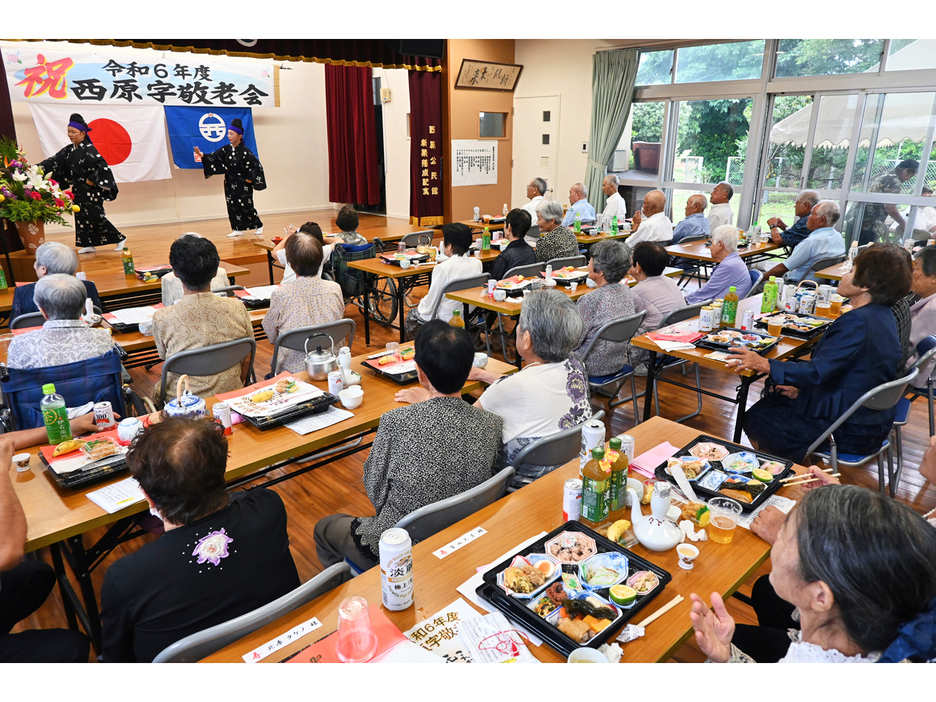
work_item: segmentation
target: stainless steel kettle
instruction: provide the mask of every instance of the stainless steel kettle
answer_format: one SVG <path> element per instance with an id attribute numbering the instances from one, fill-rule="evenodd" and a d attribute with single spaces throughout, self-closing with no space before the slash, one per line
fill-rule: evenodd
<path id="1" fill-rule="evenodd" d="M 338 359 L 334 352 L 334 341 L 328 334 L 322 333 L 316 333 L 307 338 L 304 344 L 306 370 L 312 380 L 327 380 L 328 373 L 332 371 L 339 370 L 339 364 Z M 331 351 L 324 351 L 321 345 L 318 345 L 314 351 L 309 352 L 308 347 L 308 343 L 312 338 L 323 336 L 329 339 L 331 346 Z"/>

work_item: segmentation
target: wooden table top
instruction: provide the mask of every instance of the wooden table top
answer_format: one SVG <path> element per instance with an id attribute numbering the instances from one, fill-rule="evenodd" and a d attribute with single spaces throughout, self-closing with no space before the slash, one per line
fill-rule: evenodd
<path id="1" fill-rule="evenodd" d="M 699 260 L 711 262 L 715 262 L 711 255 L 710 247 L 704 246 L 706 242 L 700 241 L 695 241 L 687 244 L 675 244 L 665 247 L 667 252 L 672 255 Z M 776 250 L 783 247 L 770 242 L 749 246 L 744 249 L 739 249 L 738 254 L 742 259 Z"/>
<path id="2" fill-rule="evenodd" d="M 361 373 L 364 402 L 354 412 L 354 418 L 303 436 L 285 427 L 261 431 L 246 423 L 236 425 L 232 435 L 228 439 L 230 447 L 226 478 L 230 481 L 269 465 L 330 446 L 378 425 L 383 412 L 400 405 L 394 401 L 394 394 L 403 387 L 361 365 L 366 355 L 353 358 L 352 368 Z M 86 498 L 86 493 L 130 477 L 125 472 L 112 479 L 83 488 L 69 490 L 58 487 L 38 457 L 38 446 L 26 451 L 32 454 L 29 473 L 17 473 L 11 468 L 14 487 L 25 512 L 28 525 L 26 552 L 34 550 L 146 510 L 146 502 L 141 502 L 110 515 Z M 489 369 L 503 373 L 515 373 L 516 367 L 492 358 L 487 365 Z M 483 387 L 481 382 L 468 381 L 462 391 L 467 392 Z M 316 387 L 327 391 L 327 381 L 312 381 Z M 305 372 L 295 377 L 307 379 Z M 209 410 L 215 399 L 209 398 Z"/>
<path id="3" fill-rule="evenodd" d="M 477 287 L 451 293 L 447 293 L 446 297 L 455 301 L 479 307 L 510 316 L 519 316 L 522 309 L 522 296 L 506 298 L 503 302 L 499 302 L 486 295 L 486 288 Z M 556 285 L 555 289 L 567 295 L 573 300 L 577 300 L 592 290 L 584 282 L 580 282 L 574 293 L 568 285 Z M 669 277 L 675 277 L 682 274 L 684 270 L 674 267 L 665 267 L 663 275 Z M 625 279 L 629 287 L 635 286 L 638 282 L 629 274 Z M 588 270 L 584 266 L 577 270 Z"/>
<path id="4" fill-rule="evenodd" d="M 629 232 L 621 232 L 617 234 L 613 234 L 610 232 L 604 232 L 596 234 L 587 234 L 583 233 L 575 236 L 579 244 L 590 245 L 603 240 L 614 239 L 624 240 L 633 232 L 627 231 Z"/>
<path id="5" fill-rule="evenodd" d="M 741 375 L 750 376 L 756 375 L 755 371 L 749 370 L 739 372 L 722 362 L 704 357 L 713 351 L 697 347 L 690 350 L 682 350 L 666 351 L 668 355 L 696 362 L 703 366 Z M 776 346 L 763 357 L 770 359 L 783 359 L 788 357 L 801 347 L 815 343 L 819 337 L 809 340 L 783 335 Z M 760 314 L 762 294 L 739 301 L 737 321 L 739 325 L 744 311 L 752 309 L 756 315 Z M 645 334 L 632 338 L 631 344 L 640 348 L 662 353 L 661 348 Z M 695 324 L 692 328 L 697 329 L 699 317 L 694 317 Z"/>
<path id="6" fill-rule="evenodd" d="M 122 270 L 99 271 L 89 275 L 89 280 L 94 283 L 98 291 L 100 298 L 105 299 L 111 297 L 128 293 L 155 290 L 161 288 L 161 279 L 145 282 L 135 277 L 126 276 Z M 12 308 L 12 304 L 15 288 L 11 287 L 0 291 L 0 312 L 9 312 Z M 250 273 L 249 269 L 230 263 L 222 261 L 219 266 L 224 268 L 228 276 L 235 277 Z"/>
<path id="7" fill-rule="evenodd" d="M 460 598 L 456 588 L 476 574 L 476 568 L 493 562 L 505 552 L 533 535 L 562 526 L 562 483 L 580 473 L 577 459 L 413 547 L 414 606 L 399 612 L 381 610 L 403 632 Z M 672 580 L 637 619 L 641 620 L 669 603 L 678 594 L 686 599 L 646 628 L 645 636 L 623 645 L 623 662 L 665 662 L 692 633 L 689 593 L 696 592 L 708 600 L 712 591 L 728 597 L 768 558 L 770 546 L 743 527 L 736 527 L 732 544 L 717 544 L 710 540 L 698 543 L 700 554 L 692 571 L 678 568 L 676 551 L 652 552 L 638 545 L 631 550 L 672 573 Z M 261 663 L 280 661 L 337 629 L 337 607 L 344 598 L 358 594 L 372 604 L 381 603 L 379 567 L 372 569 L 207 658 L 204 662 L 242 662 L 242 656 L 314 616 L 320 620 L 324 627 L 276 651 Z M 683 447 L 702 432 L 655 416 L 628 431 L 635 439 L 637 456 L 664 441 Z M 488 532 L 440 561 L 432 552 L 480 525 Z M 563 662 L 565 658 L 545 643 L 530 650 L 542 662 Z M 801 494 L 797 488 L 784 488 L 779 493 L 795 499 Z M 796 466 L 798 474 L 806 469 Z"/>
<path id="8" fill-rule="evenodd" d="M 848 272 L 848 261 L 843 261 L 842 263 L 834 265 L 814 273 L 815 277 L 831 280 L 840 281 L 844 275 L 844 274 Z"/>
<path id="9" fill-rule="evenodd" d="M 492 231 L 502 230 L 506 227 L 504 222 L 496 223 L 486 223 L 482 220 L 478 222 L 471 220 L 466 220 L 459 222 L 473 229 L 477 229 L 482 232 L 484 227 L 488 227 L 489 231 L 494 232 Z"/>

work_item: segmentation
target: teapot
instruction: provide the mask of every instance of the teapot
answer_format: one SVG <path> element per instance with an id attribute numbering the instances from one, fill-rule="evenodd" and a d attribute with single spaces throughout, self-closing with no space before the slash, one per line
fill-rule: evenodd
<path id="1" fill-rule="evenodd" d="M 328 334 L 322 333 L 316 333 L 307 338 L 304 344 L 306 370 L 312 380 L 327 380 L 329 372 L 334 371 L 339 369 L 339 363 L 334 351 L 334 341 Z M 308 352 L 308 344 L 310 340 L 319 336 L 323 336 L 329 339 L 331 346 L 331 352 L 324 351 L 321 345 L 318 345 L 314 351 Z"/>
<path id="2" fill-rule="evenodd" d="M 165 412 L 169 417 L 191 419 L 198 419 L 204 417 L 207 411 L 207 406 L 205 400 L 191 393 L 189 383 L 189 379 L 188 375 L 183 375 L 178 378 L 177 386 L 176 397 L 165 404 Z M 182 388 L 183 382 L 185 386 L 185 391 L 183 395 Z"/>
<path id="3" fill-rule="evenodd" d="M 644 516 L 641 511 L 640 499 L 632 488 L 628 487 L 627 491 L 631 500 L 632 508 L 631 519 L 634 533 L 639 543 L 649 550 L 658 551 L 666 551 L 676 546 L 682 540 L 682 533 L 678 526 L 667 519 L 667 512 L 671 503 L 671 485 L 665 481 L 656 481 L 651 499 L 651 516 Z"/>

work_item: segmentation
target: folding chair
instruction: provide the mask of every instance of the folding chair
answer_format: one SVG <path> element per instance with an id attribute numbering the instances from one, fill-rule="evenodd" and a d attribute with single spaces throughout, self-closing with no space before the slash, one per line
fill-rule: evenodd
<path id="1" fill-rule="evenodd" d="M 897 474 L 899 477 L 903 464 L 901 428 L 908 423 L 911 405 L 918 397 L 928 397 L 928 408 L 930 436 L 933 436 L 933 383 L 931 374 L 926 380 L 926 388 L 907 387 L 906 392 L 912 396 L 908 397 L 901 397 L 897 404 L 897 414 L 894 421 L 894 441 L 897 458 Z M 917 360 L 909 367 L 907 371 L 925 368 L 936 356 L 936 335 L 930 335 L 920 341 L 917 347 Z"/>
<path id="2" fill-rule="evenodd" d="M 577 457 L 581 450 L 581 430 L 586 421 L 601 420 L 605 415 L 604 410 L 599 410 L 588 419 L 573 427 L 540 438 L 523 448 L 512 462 L 515 468 L 519 468 L 524 465 L 545 466 L 553 466 L 548 472 L 552 471 Z M 515 488 L 508 487 L 508 492 L 514 492 Z"/>
<path id="3" fill-rule="evenodd" d="M 635 383 L 634 368 L 625 362 L 621 369 L 616 372 L 602 376 L 587 375 L 590 387 L 595 388 L 616 383 L 615 389 L 608 401 L 608 407 L 611 409 L 632 400 L 635 420 L 635 425 L 641 422 L 638 410 L 637 401 L 638 396 Z M 638 330 L 646 315 L 646 310 L 628 316 L 612 320 L 602 325 L 579 357 L 588 371 L 588 356 L 595 345 L 598 341 L 607 341 L 615 343 L 623 343 L 629 341 Z M 626 380 L 630 378 L 631 396 L 627 398 L 616 399 Z"/>
<path id="4" fill-rule="evenodd" d="M 699 303 L 674 310 L 661 321 L 660 329 L 692 318 L 699 315 L 702 307 L 710 304 L 711 300 Z M 702 399 L 700 373 L 698 363 L 692 363 L 695 373 L 696 386 L 698 399 L 696 411 L 673 421 L 680 423 L 701 413 L 702 409 Z M 655 376 L 664 371 L 678 367 L 682 367 L 683 376 L 688 372 L 685 366 L 689 361 L 668 356 L 664 356 L 658 363 L 660 367 Z M 660 417 L 659 394 L 656 384 L 656 378 L 654 378 L 653 396 L 655 412 Z"/>
<path id="5" fill-rule="evenodd" d="M 527 243 L 531 246 L 535 247 L 540 237 L 540 230 L 538 225 L 534 223 L 527 232 L 524 238 Z"/>
<path id="6" fill-rule="evenodd" d="M 44 316 L 41 312 L 34 312 L 20 315 L 10 321 L 9 326 L 10 331 L 16 329 L 36 327 L 41 327 L 46 320 Z M 92 309 L 95 314 L 101 315 L 103 311 L 98 307 L 93 305 Z"/>
<path id="7" fill-rule="evenodd" d="M 936 426 L 934 426 L 934 403 L 933 376 L 936 372 L 935 370 L 926 379 L 923 387 L 908 387 L 907 391 L 911 396 L 907 402 L 913 402 L 919 397 L 926 397 L 928 401 L 929 437 L 936 435 Z M 928 358 L 933 359 L 932 353 L 936 347 L 936 335 L 930 335 L 919 342 L 917 346 L 917 353 L 921 358 L 926 354 L 930 354 Z M 918 360 L 910 367 L 915 368 L 921 368 L 927 364 Z M 907 409 L 909 413 L 909 406 Z"/>
<path id="8" fill-rule="evenodd" d="M 548 261 L 545 265 L 551 265 L 553 270 L 557 270 L 566 266 L 579 267 L 586 265 L 587 261 L 584 255 L 556 258 Z"/>
<path id="9" fill-rule="evenodd" d="M 305 351 L 305 341 L 314 334 L 323 333 L 327 334 L 336 345 L 343 339 L 347 338 L 346 346 L 351 347 L 356 329 L 356 321 L 349 319 L 342 319 L 337 321 L 293 329 L 278 336 L 274 348 L 271 364 L 271 375 L 277 375 L 277 362 L 280 349 L 282 347 L 292 350 Z"/>
<path id="10" fill-rule="evenodd" d="M 234 292 L 238 290 L 245 290 L 244 286 L 238 285 L 232 285 L 223 287 L 211 289 L 211 292 L 228 297 L 235 297 Z"/>
<path id="11" fill-rule="evenodd" d="M 708 265 L 701 261 L 684 257 L 674 256 L 670 258 L 670 265 L 682 268 L 683 272 L 680 276 L 679 280 L 676 285 L 683 289 L 689 280 L 696 279 L 701 286 L 704 271 L 708 276 Z M 689 235 L 680 239 L 679 245 L 700 241 L 704 241 L 709 237 L 701 233 L 699 234 Z"/>
<path id="12" fill-rule="evenodd" d="M 414 248 L 420 245 L 424 245 L 431 246 L 435 232 L 434 230 L 428 230 L 411 233 L 404 236 L 400 240 L 405 244 L 407 248 Z"/>
<path id="13" fill-rule="evenodd" d="M 751 279 L 752 285 L 748 292 L 744 297 L 744 299 L 760 293 L 754 293 L 763 278 L 763 272 L 757 269 L 750 269 L 749 274 Z"/>
<path id="14" fill-rule="evenodd" d="M 153 663 L 194 663 L 255 631 L 317 598 L 350 579 L 350 570 L 346 564 L 340 563 L 328 568 L 294 590 L 267 604 L 243 615 L 193 634 L 173 643 L 158 654 L 154 659 Z"/>
<path id="15" fill-rule="evenodd" d="M 42 386 L 48 383 L 54 383 L 57 393 L 64 398 L 68 407 L 78 407 L 89 402 L 109 401 L 114 411 L 122 416 L 127 416 L 122 376 L 121 355 L 116 348 L 103 355 L 95 358 L 53 367 L 25 369 L 5 368 L 6 374 L 1 377 L 4 400 L 10 411 L 12 423 L 11 429 L 29 429 L 45 426 L 39 404 L 43 396 Z"/>
<path id="16" fill-rule="evenodd" d="M 890 439 L 885 439 L 877 450 L 866 455 L 839 453 L 834 433 L 851 415 L 861 407 L 866 407 L 876 410 L 886 410 L 894 407 L 904 394 L 908 385 L 920 372 L 914 367 L 907 375 L 871 389 L 855 401 L 850 408 L 815 440 L 806 452 L 807 456 L 813 454 L 830 463 L 834 473 L 838 472 L 839 466 L 858 467 L 876 458 L 878 466 L 879 489 L 883 494 L 885 490 L 884 469 L 882 455 L 887 452 L 888 491 L 891 497 L 895 497 L 900 477 L 900 468 L 895 472 L 893 466 L 893 459 Z M 831 449 L 827 452 L 817 451 L 827 440 Z"/>
<path id="17" fill-rule="evenodd" d="M 253 338 L 242 338 L 181 352 L 166 359 L 163 364 L 158 406 L 164 406 L 167 392 L 167 382 L 169 373 L 183 374 L 193 376 L 202 376 L 213 375 L 227 370 L 240 363 L 246 356 L 250 356 L 247 384 L 255 383 L 254 364 L 257 341 Z"/>
<path id="18" fill-rule="evenodd" d="M 844 261 L 847 255 L 842 255 L 830 257 L 817 260 L 813 263 L 800 279 L 796 280 L 794 284 L 798 285 L 804 282 L 814 282 L 806 280 L 811 273 L 822 270 L 831 266 L 836 265 Z"/>

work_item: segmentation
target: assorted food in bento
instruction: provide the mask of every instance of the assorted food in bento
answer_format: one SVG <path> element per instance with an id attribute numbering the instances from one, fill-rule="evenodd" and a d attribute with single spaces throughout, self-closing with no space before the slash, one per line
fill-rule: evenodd
<path id="1" fill-rule="evenodd" d="M 779 338 L 756 332 L 729 328 L 716 330 L 708 333 L 694 343 L 698 346 L 722 350 L 734 348 L 745 348 L 760 353 L 767 351 L 777 344 Z"/>
<path id="2" fill-rule="evenodd" d="M 719 461 L 731 452 L 726 447 L 720 444 L 708 442 L 703 442 L 695 444 L 689 451 L 689 454 L 697 458 L 715 461 Z"/>
<path id="3" fill-rule="evenodd" d="M 755 320 L 755 327 L 765 328 L 769 325 L 781 325 L 784 333 L 793 336 L 809 338 L 822 331 L 835 320 L 827 318 L 804 314 L 779 313 Z"/>
<path id="4" fill-rule="evenodd" d="M 696 480 L 707 471 L 709 470 L 710 466 L 706 460 L 692 457 L 688 459 L 672 458 L 668 459 L 666 471 L 668 474 L 673 475 L 671 468 L 675 466 L 681 467 L 685 475 L 688 480 L 692 481 Z"/>
<path id="5" fill-rule="evenodd" d="M 232 410 L 242 415 L 252 417 L 263 417 L 278 414 L 291 407 L 300 404 L 318 396 L 325 395 L 322 391 L 310 384 L 290 376 L 279 379 L 264 387 L 230 400 Z"/>
<path id="6" fill-rule="evenodd" d="M 593 555 L 597 552 L 594 540 L 582 533 L 571 531 L 564 533 L 546 544 L 548 554 L 554 557 L 561 563 L 577 563 Z"/>

